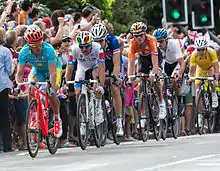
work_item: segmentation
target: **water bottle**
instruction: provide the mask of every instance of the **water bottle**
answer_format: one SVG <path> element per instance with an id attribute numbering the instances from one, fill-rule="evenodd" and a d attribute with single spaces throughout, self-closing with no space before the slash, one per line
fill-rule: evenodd
<path id="1" fill-rule="evenodd" d="M 105 101 L 106 108 L 108 113 L 112 112 L 111 111 L 110 103 L 106 100 Z"/>

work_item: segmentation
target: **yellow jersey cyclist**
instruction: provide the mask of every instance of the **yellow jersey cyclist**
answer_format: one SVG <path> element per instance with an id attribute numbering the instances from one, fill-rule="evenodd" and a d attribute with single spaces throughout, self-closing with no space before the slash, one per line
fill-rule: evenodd
<path id="1" fill-rule="evenodd" d="M 138 57 L 137 74 L 143 73 L 146 74 L 150 74 L 150 70 L 153 66 L 153 68 L 152 72 L 159 75 L 158 53 L 157 41 L 154 37 L 148 34 L 146 34 L 147 27 L 144 23 L 140 22 L 137 22 L 132 25 L 130 30 L 134 38 L 130 41 L 128 57 L 128 76 L 133 75 L 135 72 L 135 61 Z M 159 118 L 163 120 L 166 116 L 166 109 L 165 100 L 164 102 L 161 86 L 157 83 L 155 86 L 156 93 L 157 92 L 160 104 L 159 107 L 160 107 Z M 142 128 L 144 124 L 145 126 L 145 120 L 143 117 L 143 123 L 141 120 L 141 126 Z"/>
<path id="2" fill-rule="evenodd" d="M 217 78 L 219 78 L 219 64 L 216 51 L 210 48 L 208 48 L 208 42 L 205 37 L 200 37 L 196 39 L 194 45 L 196 46 L 196 50 L 193 53 L 190 59 L 190 76 L 192 77 L 196 76 L 197 77 L 201 77 L 214 76 Z M 214 87 L 211 89 L 213 90 L 212 95 L 212 107 L 214 108 L 218 107 L 218 98 Z M 200 81 L 196 81 L 196 90 L 198 90 L 200 83 Z"/>
<path id="3" fill-rule="evenodd" d="M 47 76 L 50 80 L 51 85 L 49 98 L 51 103 L 51 106 L 55 116 L 55 125 L 54 123 L 55 128 L 54 135 L 59 138 L 62 134 L 62 122 L 60 116 L 60 107 L 59 100 L 56 96 L 56 93 L 60 85 L 61 79 L 61 73 L 62 71 L 61 64 L 53 47 L 49 44 L 43 41 L 43 34 L 39 27 L 35 25 L 30 25 L 25 32 L 24 37 L 27 43 L 22 49 L 19 54 L 18 61 L 18 67 L 16 76 L 16 80 L 18 83 L 22 82 L 24 74 L 24 68 L 27 62 L 32 65 L 32 69 L 29 78 L 30 82 L 32 80 L 36 82 L 40 81 L 41 82 L 45 81 L 45 79 Z M 29 89 L 29 101 L 33 94 L 33 90 Z"/>

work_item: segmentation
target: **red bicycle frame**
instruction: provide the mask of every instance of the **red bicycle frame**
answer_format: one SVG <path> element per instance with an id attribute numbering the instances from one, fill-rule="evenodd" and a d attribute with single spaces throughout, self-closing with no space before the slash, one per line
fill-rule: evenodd
<path id="1" fill-rule="evenodd" d="M 51 128 L 49 131 L 48 128 L 49 110 L 49 100 L 48 96 L 44 91 L 40 90 L 34 86 L 32 86 L 34 89 L 34 97 L 37 101 L 38 106 L 37 107 L 37 113 L 36 120 L 39 124 L 41 129 L 42 129 L 42 135 L 44 136 L 48 136 L 48 132 L 53 132 L 54 128 Z M 42 108 L 42 103 L 43 105 L 41 98 L 41 96 L 44 96 L 45 98 L 44 111 Z M 46 116 L 45 114 L 46 111 Z"/>

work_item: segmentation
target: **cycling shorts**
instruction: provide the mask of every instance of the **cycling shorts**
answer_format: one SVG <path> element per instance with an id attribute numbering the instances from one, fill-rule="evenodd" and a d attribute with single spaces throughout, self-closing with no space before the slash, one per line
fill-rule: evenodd
<path id="1" fill-rule="evenodd" d="M 97 69 L 98 68 L 98 64 L 97 64 L 91 69 L 84 69 L 86 68 L 82 69 L 78 68 L 76 72 L 75 79 L 75 81 L 84 80 L 88 80 L 93 78 L 92 74 L 93 70 Z M 75 83 L 74 86 L 75 90 L 77 88 L 81 88 L 81 84 L 79 83 Z"/>
<path id="2" fill-rule="evenodd" d="M 42 72 L 38 72 L 36 68 L 34 66 L 31 70 L 30 74 L 29 75 L 29 80 L 34 80 L 36 79 L 40 81 L 41 82 L 45 82 L 47 77 L 48 79 L 50 76 L 49 72 L 44 73 Z M 60 88 L 61 83 L 62 73 L 62 69 L 60 68 L 56 68 L 56 83 Z"/>

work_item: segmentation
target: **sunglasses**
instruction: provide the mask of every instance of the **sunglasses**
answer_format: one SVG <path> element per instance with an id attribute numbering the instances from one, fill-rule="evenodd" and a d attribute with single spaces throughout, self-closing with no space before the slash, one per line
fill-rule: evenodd
<path id="1" fill-rule="evenodd" d="M 28 44 L 29 48 L 33 49 L 38 48 L 42 45 L 42 42 L 34 44 Z"/>
<path id="2" fill-rule="evenodd" d="M 105 39 L 101 39 L 99 40 L 94 40 L 95 42 L 102 43 L 104 40 L 105 42 Z"/>
<path id="3" fill-rule="evenodd" d="M 134 35 L 132 35 L 136 38 L 141 37 L 145 34 L 143 32 L 142 34 Z"/>
<path id="4" fill-rule="evenodd" d="M 87 49 L 92 45 L 90 44 L 86 44 L 84 45 L 79 45 L 80 50 L 81 49 L 85 49 L 83 48 Z"/>
<path id="5" fill-rule="evenodd" d="M 205 51 L 207 49 L 205 48 L 200 48 L 202 49 L 198 49 L 196 50 L 200 52 L 201 51 Z"/>

